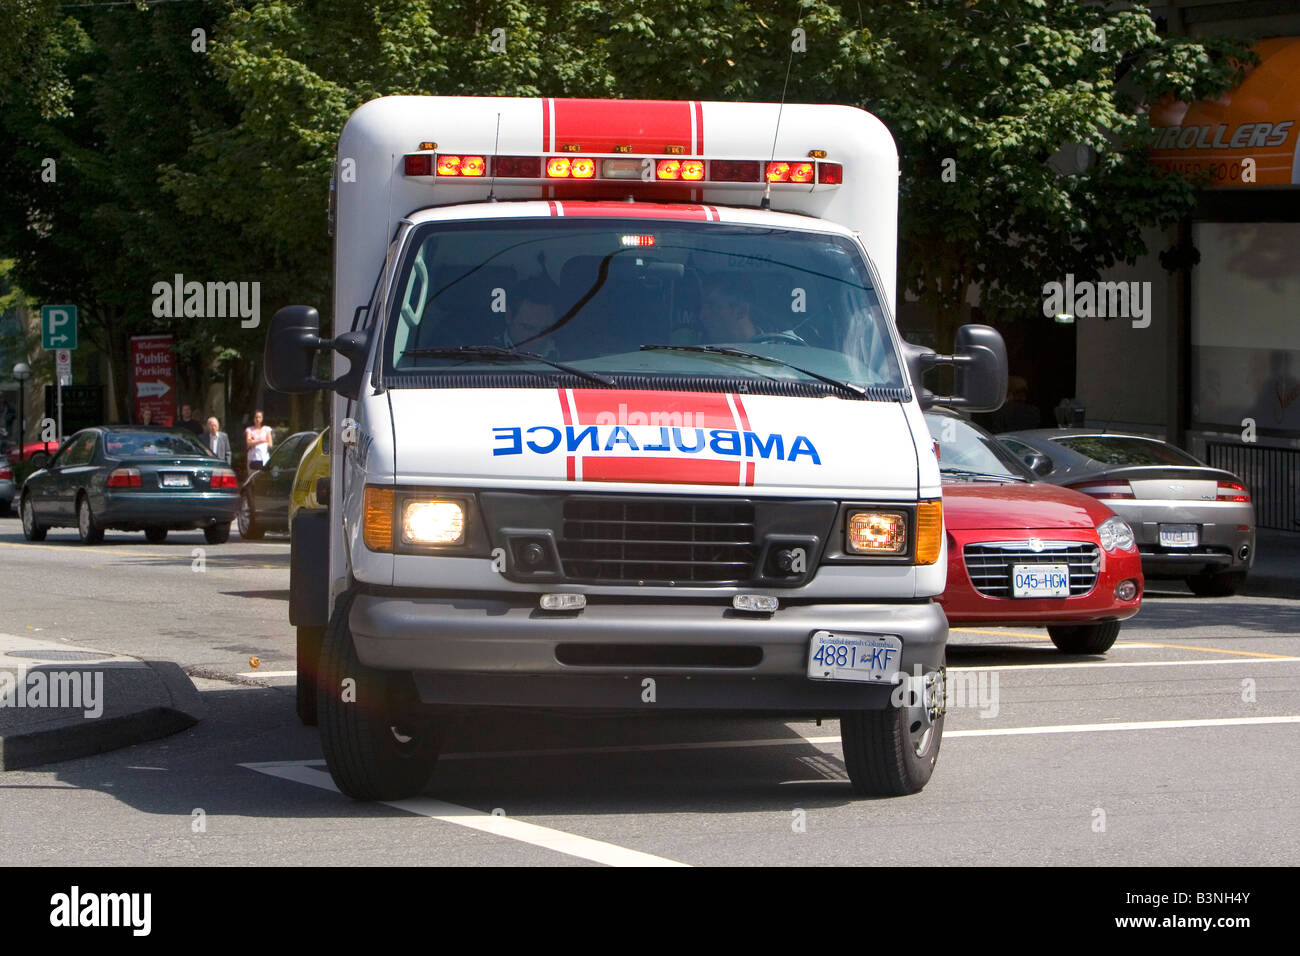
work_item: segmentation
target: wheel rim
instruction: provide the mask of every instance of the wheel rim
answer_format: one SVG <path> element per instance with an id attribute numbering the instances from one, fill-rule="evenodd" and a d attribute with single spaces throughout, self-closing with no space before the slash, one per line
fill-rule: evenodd
<path id="1" fill-rule="evenodd" d="M 25 534 L 30 535 L 33 531 L 35 526 L 34 511 L 30 499 L 24 497 L 21 510 L 23 527 Z"/>
<path id="2" fill-rule="evenodd" d="M 87 501 L 83 498 L 80 503 L 78 511 L 78 529 L 83 539 L 89 537 L 91 529 L 90 522 L 90 509 Z"/>
<path id="3" fill-rule="evenodd" d="M 238 529 L 242 537 L 246 535 L 251 522 L 250 509 L 250 505 L 247 496 L 241 497 L 240 506 L 238 514 Z"/>
<path id="4" fill-rule="evenodd" d="M 916 756 L 923 757 L 931 750 L 938 736 L 938 728 L 946 712 L 947 697 L 946 678 L 946 668 L 928 672 L 919 678 L 912 678 L 914 693 L 908 694 L 904 713 L 911 745 Z"/>

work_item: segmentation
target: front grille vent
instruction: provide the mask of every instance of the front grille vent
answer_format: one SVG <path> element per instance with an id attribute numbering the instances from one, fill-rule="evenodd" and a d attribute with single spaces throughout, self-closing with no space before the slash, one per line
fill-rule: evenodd
<path id="1" fill-rule="evenodd" d="M 756 541 L 753 502 L 743 501 L 677 501 L 657 499 L 574 497 L 564 502 L 562 527 L 558 545 L 565 578 L 577 582 L 656 584 L 723 584 L 743 582 L 753 578 L 759 549 Z"/>
<path id="2" fill-rule="evenodd" d="M 1069 568 L 1070 593 L 1071 597 L 1087 594 L 1094 586 L 1100 566 L 1100 553 L 1097 545 L 1077 542 L 1042 542 L 1042 550 L 1033 550 L 1026 541 L 989 544 L 967 544 L 964 549 L 964 558 L 968 574 L 977 591 L 988 596 L 1008 598 L 1012 596 L 1012 566 L 1019 565 L 1067 564 Z"/>

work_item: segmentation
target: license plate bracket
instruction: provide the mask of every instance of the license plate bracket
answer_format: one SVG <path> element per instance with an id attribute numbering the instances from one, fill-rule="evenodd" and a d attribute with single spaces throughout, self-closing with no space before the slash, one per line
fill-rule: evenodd
<path id="1" fill-rule="evenodd" d="M 1172 548 L 1193 548 L 1199 546 L 1199 526 L 1194 524 L 1159 524 L 1159 539 L 1161 547 Z"/>
<path id="2" fill-rule="evenodd" d="M 1033 565 L 1012 565 L 1012 598 L 1046 598 L 1069 597 L 1070 593 L 1068 564 L 1037 564 Z"/>
<path id="3" fill-rule="evenodd" d="M 807 676 L 812 680 L 849 681 L 863 683 L 896 684 L 899 679 L 902 645 L 901 638 L 890 635 L 834 632 L 822 630 L 813 633 L 810 641 Z"/>

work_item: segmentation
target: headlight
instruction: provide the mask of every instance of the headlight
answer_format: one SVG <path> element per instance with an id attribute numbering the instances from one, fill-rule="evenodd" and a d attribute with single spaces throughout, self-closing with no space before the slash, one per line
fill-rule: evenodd
<path id="1" fill-rule="evenodd" d="M 905 553 L 907 546 L 907 516 L 902 512 L 851 511 L 848 516 L 846 549 L 849 553 L 887 555 Z"/>
<path id="2" fill-rule="evenodd" d="M 463 507 L 459 502 L 443 500 L 409 500 L 404 503 L 402 514 L 402 542 L 406 544 L 443 546 L 461 544 L 465 539 L 465 516 Z"/>
<path id="3" fill-rule="evenodd" d="M 1135 545 L 1135 538 L 1131 527 L 1121 517 L 1114 516 L 1105 520 L 1098 526 L 1097 530 L 1101 545 L 1106 551 L 1123 550 L 1132 550 Z"/>

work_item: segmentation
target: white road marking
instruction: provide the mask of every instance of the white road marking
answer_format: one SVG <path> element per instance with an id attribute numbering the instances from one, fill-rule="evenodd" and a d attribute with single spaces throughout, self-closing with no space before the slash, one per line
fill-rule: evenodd
<path id="1" fill-rule="evenodd" d="M 948 666 L 949 671 L 995 671 L 1018 670 L 1071 669 L 1119 667 L 1204 666 L 1248 663 L 1253 664 L 1291 662 L 1300 661 L 1300 655 L 1287 657 L 1209 659 L 1201 660 L 1171 660 L 1132 662 L 1128 661 L 1070 662 L 1035 664 Z"/>
<path id="2" fill-rule="evenodd" d="M 440 760 L 461 760 L 559 756 L 723 749 L 840 744 L 840 735 L 800 736 L 794 737 L 744 739 L 738 740 L 547 749 L 452 753 L 441 755 Z M 1213 718 L 1161 721 L 1039 726 L 964 730 L 945 730 L 943 738 L 1026 735 L 1226 726 L 1300 723 L 1300 714 L 1268 717 Z"/>
<path id="3" fill-rule="evenodd" d="M 384 802 L 388 806 L 408 812 L 541 847 L 579 858 L 612 866 L 641 866 L 672 867 L 689 865 L 665 858 L 500 815 L 486 814 L 478 810 L 426 797 L 418 797 L 400 801 Z M 322 789 L 339 792 L 327 772 L 319 768 L 324 761 L 314 760 L 239 764 L 248 769 Z"/>
<path id="4" fill-rule="evenodd" d="M 257 670 L 256 671 L 242 672 L 235 675 L 244 678 L 296 678 L 296 670 L 267 671 Z"/>
<path id="5" fill-rule="evenodd" d="M 1004 736 L 1062 733 L 1074 733 L 1232 726 L 1300 723 L 1300 715 L 1286 715 L 1282 716 L 1229 718 L 1215 718 L 1092 724 L 1060 725 L 1049 725 L 1034 727 L 1008 728 L 992 728 L 985 730 L 967 730 L 945 731 L 944 738 L 953 737 Z"/>

